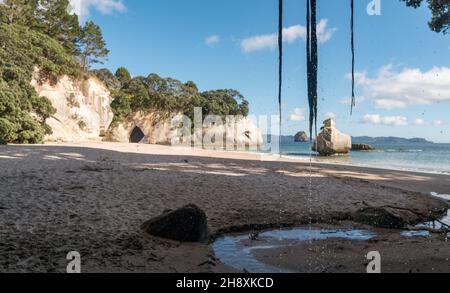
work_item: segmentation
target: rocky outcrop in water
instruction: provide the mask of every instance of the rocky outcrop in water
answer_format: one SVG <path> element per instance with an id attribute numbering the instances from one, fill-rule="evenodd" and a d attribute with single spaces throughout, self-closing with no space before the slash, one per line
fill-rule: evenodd
<path id="1" fill-rule="evenodd" d="M 141 228 L 146 232 L 151 235 L 158 237 L 184 242 L 202 242 L 207 240 L 208 232 L 206 214 L 201 209 L 194 205 L 188 205 L 176 210 L 167 212 L 162 215 L 152 219 L 142 225 Z"/>
<path id="2" fill-rule="evenodd" d="M 324 121 L 324 126 L 321 132 L 318 136 L 313 146 L 313 150 L 324 156 L 328 156 L 336 154 L 347 154 L 351 150 L 352 146 L 351 136 L 341 133 L 335 126 L 335 121 L 332 119 L 328 119 Z"/>
<path id="3" fill-rule="evenodd" d="M 372 146 L 368 144 L 352 144 L 352 149 L 350 150 L 355 151 L 372 151 L 376 149 Z"/>
<path id="4" fill-rule="evenodd" d="M 306 132 L 302 131 L 301 131 L 297 133 L 294 138 L 295 142 L 308 142 L 309 140 L 309 138 Z"/>
<path id="5" fill-rule="evenodd" d="M 113 113 L 110 106 L 112 99 L 109 90 L 96 77 L 91 77 L 79 80 L 76 80 L 67 76 L 62 76 L 55 86 L 48 83 L 41 84 L 33 77 L 32 83 L 38 95 L 46 97 L 50 100 L 53 106 L 57 111 L 55 115 L 47 119 L 47 124 L 51 127 L 53 134 L 46 136 L 46 141 L 57 141 L 68 142 L 94 140 L 101 140 L 103 136 L 113 120 Z M 36 77 L 38 71 L 36 69 L 35 76 Z"/>

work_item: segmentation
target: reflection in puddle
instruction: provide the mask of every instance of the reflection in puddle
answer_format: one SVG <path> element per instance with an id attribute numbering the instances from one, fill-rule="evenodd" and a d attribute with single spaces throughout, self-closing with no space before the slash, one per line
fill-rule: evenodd
<path id="1" fill-rule="evenodd" d="M 302 241 L 320 240 L 324 240 L 332 238 L 340 238 L 360 241 L 365 240 L 369 240 L 376 236 L 376 233 L 366 230 L 331 230 L 309 229 L 295 229 L 291 230 L 278 230 L 270 231 L 260 234 L 258 241 L 249 241 L 248 235 L 234 236 L 229 236 L 223 237 L 214 242 L 213 247 L 216 257 L 218 257 L 222 263 L 241 271 L 247 271 L 253 273 L 288 273 L 291 272 L 285 269 L 268 265 L 257 260 L 252 254 L 253 250 L 271 249 L 290 246 Z"/>

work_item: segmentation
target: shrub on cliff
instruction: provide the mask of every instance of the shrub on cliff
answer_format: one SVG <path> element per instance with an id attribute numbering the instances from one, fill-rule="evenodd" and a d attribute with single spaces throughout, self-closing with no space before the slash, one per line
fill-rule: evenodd
<path id="1" fill-rule="evenodd" d="M 100 69 L 98 70 L 93 70 L 89 71 L 107 86 L 107 88 L 111 91 L 121 89 L 122 85 L 118 78 L 107 69 Z"/>

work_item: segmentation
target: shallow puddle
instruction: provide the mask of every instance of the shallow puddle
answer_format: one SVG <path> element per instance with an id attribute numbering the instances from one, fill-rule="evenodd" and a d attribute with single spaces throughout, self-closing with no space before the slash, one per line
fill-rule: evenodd
<path id="1" fill-rule="evenodd" d="M 305 229 L 280 230 L 276 230 L 265 232 L 260 234 L 257 241 L 250 241 L 248 235 L 232 236 L 227 236 L 220 238 L 214 242 L 213 247 L 216 256 L 223 263 L 240 271 L 246 271 L 252 273 L 289 273 L 289 271 L 280 267 L 276 267 L 265 264 L 257 260 L 252 253 L 256 250 L 279 248 L 297 244 L 302 241 L 323 240 L 334 238 L 339 238 L 360 241 L 373 239 L 376 235 L 374 232 L 367 230 L 324 230 L 303 228 Z"/>
<path id="2" fill-rule="evenodd" d="M 235 269 L 252 273 L 288 273 L 292 272 L 283 268 L 269 265 L 259 261 L 254 257 L 253 252 L 257 250 L 273 249 L 287 247 L 295 245 L 305 241 L 324 240 L 332 238 L 339 239 L 345 239 L 357 241 L 363 241 L 370 240 L 378 235 L 370 230 L 325 230 L 319 229 L 297 228 L 299 229 L 281 230 L 274 230 L 265 232 L 258 235 L 257 240 L 250 240 L 249 235 L 227 236 L 217 239 L 213 244 L 213 249 L 215 254 L 220 260 L 224 264 Z M 402 231 L 401 235 L 407 237 L 429 236 L 431 232 L 425 231 Z M 436 221 L 419 224 L 418 227 L 428 227 L 436 229 L 443 228 L 442 224 Z M 443 195 L 435 193 L 431 193 L 432 196 L 446 200 L 450 200 L 450 195 Z M 440 222 L 450 226 L 450 209 L 445 217 Z"/>

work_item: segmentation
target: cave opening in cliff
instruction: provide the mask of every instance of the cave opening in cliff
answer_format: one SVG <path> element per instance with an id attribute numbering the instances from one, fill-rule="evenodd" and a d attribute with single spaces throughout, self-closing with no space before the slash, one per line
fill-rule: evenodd
<path id="1" fill-rule="evenodd" d="M 130 143 L 142 143 L 144 142 L 146 137 L 141 128 L 137 127 L 135 127 L 132 132 L 130 136 Z"/>

